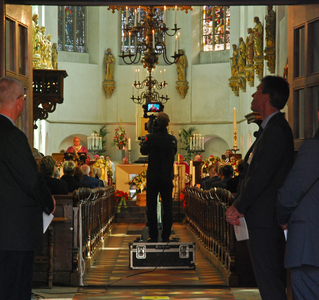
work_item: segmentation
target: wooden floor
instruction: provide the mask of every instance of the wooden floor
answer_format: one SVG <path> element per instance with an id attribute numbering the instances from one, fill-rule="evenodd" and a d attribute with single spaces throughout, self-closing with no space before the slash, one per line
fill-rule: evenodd
<path id="1" fill-rule="evenodd" d="M 230 290 L 225 286 L 225 282 L 210 262 L 203 257 L 198 249 L 196 252 L 195 259 L 196 269 L 192 270 L 165 270 L 161 269 L 151 270 L 133 270 L 129 269 L 129 243 L 134 241 L 138 237 L 142 231 L 144 224 L 131 224 L 121 223 L 114 226 L 110 237 L 105 241 L 101 254 L 85 277 L 84 282 L 85 288 L 79 290 L 73 299 L 183 299 L 234 299 Z M 181 242 L 192 242 L 192 237 L 184 224 L 174 223 L 173 229 L 174 233 L 171 237 L 179 237 Z"/>
<path id="2" fill-rule="evenodd" d="M 254 295 L 247 297 L 240 296 L 235 298 L 232 290 L 226 286 L 224 281 L 210 262 L 201 253 L 197 248 L 195 259 L 196 269 L 192 270 L 165 270 L 161 269 L 151 270 L 133 270 L 129 269 L 129 243 L 134 241 L 139 236 L 144 224 L 132 224 L 120 223 L 114 225 L 111 235 L 105 240 L 101 253 L 84 278 L 84 287 L 76 288 L 63 288 L 55 287 L 45 290 L 41 289 L 33 290 L 34 294 L 34 299 L 77 300 L 121 299 L 125 300 L 138 299 L 157 299 L 155 300 L 168 299 L 172 300 L 179 299 L 218 300 L 257 299 L 261 299 L 256 297 L 256 291 L 245 291 Z M 174 233 L 171 237 L 179 237 L 181 242 L 193 242 L 192 235 L 188 230 L 185 225 L 178 223 L 174 223 L 173 228 Z"/>

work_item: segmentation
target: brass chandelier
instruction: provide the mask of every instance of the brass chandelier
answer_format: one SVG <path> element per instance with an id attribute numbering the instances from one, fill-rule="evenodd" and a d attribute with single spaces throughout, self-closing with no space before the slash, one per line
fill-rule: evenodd
<path id="1" fill-rule="evenodd" d="M 136 80 L 132 85 L 133 92 L 131 98 L 135 104 L 140 104 L 154 102 L 166 103 L 169 99 L 167 94 L 160 96 L 157 90 L 167 90 L 167 81 L 163 81 L 159 82 L 151 75 L 152 71 L 158 63 L 159 56 L 162 55 L 164 62 L 168 65 L 175 64 L 183 54 L 180 48 L 180 35 L 177 23 L 177 11 L 179 10 L 187 12 L 193 8 L 190 6 L 140 6 L 136 7 L 120 6 L 109 6 L 109 8 L 114 14 L 115 10 L 125 11 L 125 27 L 123 24 L 122 45 L 121 57 L 124 63 L 129 65 L 141 62 L 148 72 L 148 76 L 141 82 Z M 175 36 L 175 46 L 174 55 L 169 58 L 167 52 L 165 40 L 165 36 L 171 37 Z M 170 30 L 166 25 L 166 14 L 167 10 L 175 10 L 175 23 L 171 33 L 167 32 Z M 138 95 L 134 97 L 134 87 L 138 90 Z M 126 52 L 125 43 L 128 39 L 128 47 Z M 144 18 L 141 18 L 141 13 L 144 14 Z M 134 13 L 129 16 L 129 11 Z"/>

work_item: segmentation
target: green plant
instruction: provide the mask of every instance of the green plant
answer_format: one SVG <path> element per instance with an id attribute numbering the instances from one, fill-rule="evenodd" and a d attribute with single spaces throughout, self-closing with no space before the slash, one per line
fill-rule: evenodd
<path id="1" fill-rule="evenodd" d="M 186 153 L 185 157 L 187 161 L 190 161 L 192 157 L 192 153 L 190 151 L 190 138 L 192 135 L 196 130 L 196 128 L 195 127 L 191 127 L 187 129 L 182 129 L 180 132 L 180 142 L 185 146 L 180 148 L 186 151 Z"/>

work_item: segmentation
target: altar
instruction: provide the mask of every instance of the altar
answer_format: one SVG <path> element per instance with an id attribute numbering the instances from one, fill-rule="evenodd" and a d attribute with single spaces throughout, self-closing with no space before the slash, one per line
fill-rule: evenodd
<path id="1" fill-rule="evenodd" d="M 116 190 L 122 191 L 128 193 L 129 193 L 129 184 L 126 184 L 130 181 L 130 177 L 129 175 L 133 174 L 137 175 L 144 171 L 148 166 L 148 164 L 118 164 L 120 165 L 116 165 L 115 179 Z"/>

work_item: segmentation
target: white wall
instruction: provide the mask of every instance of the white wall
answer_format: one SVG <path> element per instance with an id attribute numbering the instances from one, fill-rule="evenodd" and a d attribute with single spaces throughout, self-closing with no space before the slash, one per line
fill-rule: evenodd
<path id="1" fill-rule="evenodd" d="M 103 125 L 107 125 L 107 153 L 111 155 L 113 160 L 120 160 L 121 156 L 118 150 L 111 146 L 114 134 L 114 129 L 118 126 L 121 119 L 129 137 L 132 141 L 132 160 L 136 160 L 140 156 L 138 143 L 136 141 L 136 105 L 130 100 L 134 78 L 134 70 L 138 68 L 143 69 L 141 65 L 125 65 L 118 56 L 120 48 L 120 12 L 113 13 L 105 7 L 88 7 L 88 54 L 69 53 L 59 52 L 59 69 L 67 70 L 68 76 L 64 82 L 64 104 L 58 105 L 55 112 L 50 114 L 41 136 L 47 136 L 45 148 L 46 155 L 59 151 L 66 141 L 75 135 L 88 136 L 94 130 L 98 131 Z M 243 156 L 254 140 L 253 133 L 258 127 L 254 124 L 248 124 L 244 116 L 250 112 L 251 95 L 254 93 L 259 82 L 255 76 L 255 87 L 246 86 L 246 92 L 239 91 L 239 97 L 235 96 L 227 84 L 231 73 L 228 57 L 232 57 L 232 51 L 227 51 L 221 55 L 222 62 L 216 62 L 216 53 L 211 54 L 201 53 L 201 7 L 194 7 L 193 13 L 178 12 L 178 24 L 181 28 L 181 47 L 185 52 L 188 59 L 187 78 L 189 82 L 189 90 L 184 100 L 176 92 L 176 84 L 177 78 L 175 65 L 165 65 L 161 60 L 154 73 L 154 77 L 159 79 L 159 70 L 167 69 L 168 92 L 170 99 L 165 106 L 165 111 L 171 118 L 171 128 L 177 138 L 180 129 L 195 126 L 198 132 L 205 136 L 206 150 L 202 157 L 206 158 L 211 154 L 220 156 L 224 150 L 233 146 L 232 120 L 233 107 L 237 108 L 238 134 L 238 146 Z M 246 39 L 248 27 L 254 27 L 253 17 L 258 16 L 264 25 L 267 12 L 267 6 L 231 7 L 231 44 L 238 43 L 239 36 Z M 273 7 L 277 13 L 277 50 L 276 73 L 281 76 L 287 55 L 287 9 L 283 7 Z M 102 83 L 105 75 L 103 62 L 104 54 L 107 48 L 111 48 L 112 52 L 116 59 L 115 66 L 115 89 L 111 99 L 106 99 L 102 87 Z M 44 20 L 47 28 L 47 33 L 57 34 L 57 7 L 46 7 Z M 174 38 L 168 38 L 168 47 L 169 55 L 173 55 L 174 47 Z M 169 26 L 174 23 L 174 13 L 168 11 L 167 18 Z M 42 7 L 33 7 L 33 11 L 39 13 L 42 21 Z M 269 74 L 265 61 L 264 74 Z M 58 37 L 53 35 L 52 42 L 56 41 Z M 39 135 L 39 131 L 34 134 Z"/>

